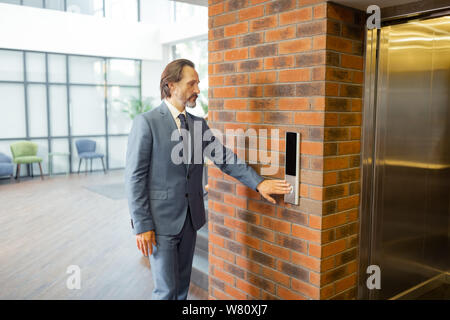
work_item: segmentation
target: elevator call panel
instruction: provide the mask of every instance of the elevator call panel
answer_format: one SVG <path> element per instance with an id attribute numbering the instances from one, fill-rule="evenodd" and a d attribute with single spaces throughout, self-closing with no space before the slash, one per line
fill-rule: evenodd
<path id="1" fill-rule="evenodd" d="M 299 153 L 300 145 L 300 133 L 296 132 L 286 132 L 285 141 L 285 180 L 291 185 L 291 189 L 290 193 L 284 195 L 284 201 L 291 204 L 298 205 L 299 183 L 299 169 L 300 151 Z"/>

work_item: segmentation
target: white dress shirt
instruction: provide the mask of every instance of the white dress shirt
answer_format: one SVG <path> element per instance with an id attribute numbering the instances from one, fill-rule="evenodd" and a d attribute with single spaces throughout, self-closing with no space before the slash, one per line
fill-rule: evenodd
<path id="1" fill-rule="evenodd" d="M 168 108 L 171 113 L 172 117 L 173 117 L 176 124 L 180 133 L 181 133 L 181 129 L 180 131 L 181 126 L 181 122 L 179 118 L 178 117 L 180 113 L 183 113 L 185 115 L 186 121 L 187 119 L 186 111 L 184 108 L 183 112 L 181 112 L 175 107 L 166 99 L 164 99 L 164 101 L 168 107 Z"/>

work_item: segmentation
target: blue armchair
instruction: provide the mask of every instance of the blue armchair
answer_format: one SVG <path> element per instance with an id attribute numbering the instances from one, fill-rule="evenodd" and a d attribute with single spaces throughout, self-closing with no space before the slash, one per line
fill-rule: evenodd
<path id="1" fill-rule="evenodd" d="M 78 155 L 80 159 L 78 171 L 78 175 L 79 174 L 81 165 L 83 158 L 86 162 L 86 168 L 85 172 L 87 173 L 87 161 L 89 158 L 90 162 L 90 170 L 92 173 L 92 159 L 100 158 L 102 162 L 104 173 L 106 173 L 105 165 L 104 164 L 103 159 L 104 155 L 100 153 L 96 153 L 96 142 L 92 140 L 86 139 L 80 139 L 75 142 L 77 150 Z"/>
<path id="2" fill-rule="evenodd" d="M 11 178 L 13 177 L 14 167 L 13 162 L 12 164 L 12 159 L 8 156 L 2 153 L 0 153 L 0 176 L 10 176 Z"/>

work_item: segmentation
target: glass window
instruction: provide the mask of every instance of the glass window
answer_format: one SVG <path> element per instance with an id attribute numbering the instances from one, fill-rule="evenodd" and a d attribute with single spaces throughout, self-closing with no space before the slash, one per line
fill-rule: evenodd
<path id="1" fill-rule="evenodd" d="M 23 5 L 26 6 L 34 7 L 39 8 L 43 8 L 43 0 L 23 0 Z"/>
<path id="2" fill-rule="evenodd" d="M 27 86 L 28 109 L 29 131 L 29 135 L 32 137 L 43 137 L 48 136 L 47 119 L 47 106 L 46 87 L 47 86 L 43 85 L 32 84 Z"/>
<path id="3" fill-rule="evenodd" d="M 121 168 L 125 167 L 126 153 L 127 145 L 128 141 L 128 137 L 124 136 L 119 136 L 121 137 L 109 137 L 109 168 L 112 169 L 117 168 Z"/>
<path id="4" fill-rule="evenodd" d="M 25 105 L 24 84 L 6 84 L 0 83 L 0 95 L 1 99 L 0 108 L 0 138 L 17 138 L 26 137 Z"/>
<path id="5" fill-rule="evenodd" d="M 131 21 L 138 22 L 138 17 L 137 0 L 105 0 L 105 16 L 111 18 L 118 20 Z"/>
<path id="6" fill-rule="evenodd" d="M 66 57 L 62 55 L 53 54 L 49 54 L 48 57 L 48 62 L 49 82 L 64 83 L 66 82 Z"/>
<path id="7" fill-rule="evenodd" d="M 50 128 L 52 136 L 64 136 L 68 135 L 68 121 L 67 98 L 67 90 L 66 86 L 62 85 L 51 85 L 49 88 L 49 95 L 50 117 Z"/>
<path id="8" fill-rule="evenodd" d="M 12 154 L 11 152 L 10 145 L 16 142 L 22 141 L 20 140 L 9 140 L 7 141 L 0 141 L 0 152 L 12 158 Z M 15 164 L 14 165 L 15 167 Z"/>
<path id="9" fill-rule="evenodd" d="M 76 138 L 72 139 L 72 152 L 73 150 L 72 159 L 72 168 L 74 172 L 78 171 L 80 157 L 79 159 L 78 155 L 75 142 L 79 139 L 88 139 L 96 141 L 96 153 L 100 153 L 105 155 L 104 160 L 105 169 L 107 164 L 106 161 L 106 139 L 103 137 L 84 137 L 82 138 Z M 94 159 L 92 162 L 92 166 L 93 170 L 102 170 L 102 164 L 100 159 Z M 86 163 L 88 163 L 88 172 L 90 169 L 90 161 L 83 161 L 80 172 L 84 171 L 86 167 Z"/>
<path id="10" fill-rule="evenodd" d="M 191 60 L 195 64 L 195 68 L 199 75 L 200 84 L 199 86 L 201 92 L 195 108 L 190 110 L 191 113 L 198 116 L 204 116 L 208 109 L 208 54 L 208 43 L 207 39 L 199 39 L 197 40 L 187 41 L 176 44 L 172 47 L 173 59 L 184 58 Z"/>
<path id="11" fill-rule="evenodd" d="M 19 51 L 0 50 L 0 80 L 19 81 L 23 81 L 23 53 Z"/>
<path id="12" fill-rule="evenodd" d="M 105 82 L 104 71 L 104 58 L 89 57 L 69 56 L 69 71 L 70 77 L 69 81 L 72 83 L 93 84 L 102 84 Z"/>
<path id="13" fill-rule="evenodd" d="M 108 84 L 121 85 L 139 85 L 139 68 L 140 62 L 132 60 L 116 59 L 108 59 L 107 64 L 107 80 Z"/>
<path id="14" fill-rule="evenodd" d="M 140 22 L 143 22 L 155 24 L 155 25 L 166 24 L 170 21 L 171 14 L 173 11 L 173 6 L 171 1 L 163 0 L 140 0 Z"/>
<path id="15" fill-rule="evenodd" d="M 11 4 L 20 5 L 20 0 L 0 0 L 0 3 L 4 3 Z"/>
<path id="16" fill-rule="evenodd" d="M 103 16 L 103 0 L 67 0 L 67 10 L 68 12 L 84 14 L 96 16 Z"/>
<path id="17" fill-rule="evenodd" d="M 64 0 L 46 0 L 45 3 L 47 9 L 51 9 L 61 11 L 65 11 L 64 2 Z"/>
<path id="18" fill-rule="evenodd" d="M 43 173 L 48 175 L 48 151 L 49 153 L 48 146 L 48 140 L 46 139 L 31 139 L 30 141 L 38 145 L 37 156 L 42 158 L 43 160 L 41 163 Z M 39 176 L 40 174 L 39 166 L 36 162 L 34 165 L 33 163 L 33 172 L 34 176 Z"/>
<path id="19" fill-rule="evenodd" d="M 52 166 L 52 172 L 53 174 L 57 173 L 61 173 L 68 172 L 69 170 L 69 156 L 55 156 L 53 157 Z M 65 152 L 69 153 L 69 142 L 67 138 L 65 139 L 52 139 L 51 142 L 51 148 L 52 152 Z"/>
<path id="20" fill-rule="evenodd" d="M 132 120 L 127 113 L 123 112 L 123 109 L 127 107 L 131 103 L 133 99 L 139 99 L 139 88 L 132 88 L 118 87 L 114 86 L 108 88 L 108 129 L 109 133 L 114 134 L 127 134 L 130 132 Z"/>
<path id="21" fill-rule="evenodd" d="M 92 135 L 105 134 L 105 95 L 104 88 L 99 86 L 98 87 L 84 86 L 70 86 L 70 106 L 71 110 L 70 115 L 71 129 L 72 135 Z"/>
<path id="22" fill-rule="evenodd" d="M 208 22 L 208 7 L 204 6 L 190 4 L 181 2 L 173 1 L 174 11 L 174 22 L 193 21 L 200 21 L 206 25 Z"/>
<path id="23" fill-rule="evenodd" d="M 45 82 L 46 80 L 45 57 L 45 53 L 34 53 L 26 52 L 26 65 L 27 77 L 27 81 L 38 82 Z"/>

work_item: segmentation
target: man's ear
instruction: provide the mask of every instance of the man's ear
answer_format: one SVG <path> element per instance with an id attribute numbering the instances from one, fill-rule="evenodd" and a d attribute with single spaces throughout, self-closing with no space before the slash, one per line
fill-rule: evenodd
<path id="1" fill-rule="evenodd" d="M 170 92 L 170 93 L 174 92 L 175 88 L 175 84 L 172 82 L 168 82 L 168 84 L 167 84 L 169 88 Z"/>

